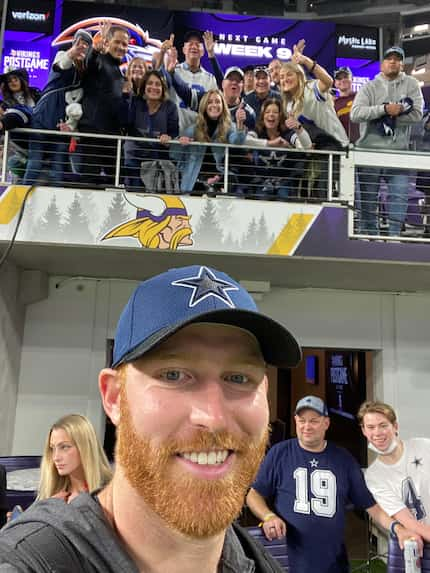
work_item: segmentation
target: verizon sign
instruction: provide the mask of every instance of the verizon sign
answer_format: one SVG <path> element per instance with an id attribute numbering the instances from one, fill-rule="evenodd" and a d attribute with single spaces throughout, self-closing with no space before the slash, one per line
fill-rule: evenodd
<path id="1" fill-rule="evenodd" d="M 24 11 L 18 11 L 12 10 L 11 13 L 13 21 L 32 22 L 45 22 L 49 20 L 50 16 L 50 12 L 44 13 L 36 12 L 32 12 L 28 10 Z"/>
<path id="2" fill-rule="evenodd" d="M 44 0 L 36 2 L 29 0 L 13 0 L 9 2 L 6 28 L 10 30 L 32 32 L 36 32 L 50 35 L 52 32 L 54 17 L 55 4 L 54 0 Z"/>

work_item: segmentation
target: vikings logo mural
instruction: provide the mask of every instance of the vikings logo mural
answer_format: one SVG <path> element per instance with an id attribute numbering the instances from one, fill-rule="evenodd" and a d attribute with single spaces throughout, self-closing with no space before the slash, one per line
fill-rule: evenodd
<path id="1" fill-rule="evenodd" d="M 74 34 L 80 29 L 84 29 L 92 35 L 95 43 L 99 41 L 101 37 L 100 30 L 100 22 L 108 22 L 112 25 L 118 25 L 127 29 L 130 35 L 129 45 L 125 65 L 134 57 L 140 57 L 151 63 L 153 54 L 161 47 L 161 41 L 157 39 L 151 38 L 148 31 L 144 31 L 138 24 L 134 24 L 124 19 L 113 17 L 92 17 L 77 22 L 73 24 L 60 33 L 52 42 L 52 46 L 59 47 L 72 43 Z"/>
<path id="2" fill-rule="evenodd" d="M 181 247 L 191 246 L 193 242 L 191 237 L 192 231 L 190 224 L 190 217 L 183 202 L 178 197 L 170 196 L 145 196 L 129 193 L 123 196 L 129 203 L 137 208 L 136 219 L 124 223 L 116 227 L 106 234 L 102 239 L 103 240 L 119 237 L 135 237 L 144 248 L 157 249 L 171 249 L 175 250 Z"/>

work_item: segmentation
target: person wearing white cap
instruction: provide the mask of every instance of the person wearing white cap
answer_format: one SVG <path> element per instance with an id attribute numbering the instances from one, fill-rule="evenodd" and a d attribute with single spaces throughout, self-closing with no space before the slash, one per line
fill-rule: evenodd
<path id="1" fill-rule="evenodd" d="M 355 507 L 365 509 L 374 520 L 397 536 L 401 547 L 405 539 L 415 535 L 386 514 L 376 502 L 367 488 L 359 465 L 349 452 L 326 440 L 326 432 L 330 424 L 327 407 L 321 398 L 314 396 L 306 396 L 298 401 L 295 410 L 295 420 L 297 437 L 277 444 L 270 449 L 265 458 L 246 500 L 248 506 L 260 520 L 265 534 L 269 540 L 286 536 L 288 553 L 289 573 L 349 573 L 348 558 L 344 542 L 345 513 L 347 505 L 352 502 Z M 267 506 L 266 498 L 274 498 L 273 511 Z M 414 536 L 422 543 L 420 535 Z"/>
<path id="2" fill-rule="evenodd" d="M 294 367 L 302 356 L 296 338 L 281 324 L 259 312 L 250 294 L 235 280 L 225 273 L 205 266 L 196 265 L 169 270 L 138 285 L 121 314 L 115 336 L 112 367 L 100 371 L 99 386 L 105 410 L 117 429 L 114 476 L 110 484 L 100 491 L 82 493 L 69 504 L 55 498 L 38 502 L 4 529 L 0 536 L 0 571 L 43 573 L 50 571 L 69 573 L 282 573 L 282 567 L 234 521 L 241 511 L 246 493 L 254 478 L 266 448 L 269 422 L 267 363 L 285 368 Z"/>
<path id="3" fill-rule="evenodd" d="M 356 143 L 357 147 L 381 150 L 408 150 L 412 125 L 420 121 L 423 113 L 423 96 L 417 80 L 403 72 L 405 53 L 401 47 L 394 46 L 385 50 L 381 66 L 381 71 L 377 76 L 362 87 L 355 98 L 351 111 L 351 121 L 360 123 L 360 137 Z M 399 236 L 406 215 L 408 203 L 409 171 L 404 169 L 374 167 L 367 166 L 359 169 L 361 211 L 360 218 L 360 232 L 367 235 L 378 235 L 378 204 L 379 181 L 382 175 L 388 186 L 388 200 L 389 236 Z"/>

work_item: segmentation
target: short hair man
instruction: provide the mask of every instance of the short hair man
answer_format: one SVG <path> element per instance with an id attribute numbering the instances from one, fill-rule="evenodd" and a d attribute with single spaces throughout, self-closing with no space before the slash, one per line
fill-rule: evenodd
<path id="1" fill-rule="evenodd" d="M 263 102 L 268 98 L 273 98 L 280 99 L 280 93 L 270 88 L 270 76 L 268 68 L 263 66 L 259 66 L 254 69 L 255 81 L 255 86 L 254 91 L 244 96 L 244 101 L 250 105 L 254 110 L 258 120 Z"/>
<path id="2" fill-rule="evenodd" d="M 295 418 L 297 438 L 284 441 L 271 448 L 261 466 L 256 480 L 247 497 L 247 504 L 256 516 L 262 520 L 264 532 L 269 539 L 282 537 L 286 534 L 290 573 L 344 573 L 349 571 L 344 539 L 345 512 L 347 504 L 351 502 L 357 507 L 366 509 L 370 516 L 387 529 L 393 526 L 401 544 L 410 533 L 388 516 L 376 503 L 366 486 L 362 472 L 357 462 L 346 450 L 326 441 L 325 437 L 330 421 L 325 403 L 317 396 L 307 396 L 298 401 L 295 410 Z M 273 496 L 275 513 L 269 509 L 265 500 Z"/>
<path id="3" fill-rule="evenodd" d="M 184 36 L 184 42 L 182 50 L 186 60 L 175 67 L 175 75 L 177 76 L 191 88 L 191 87 L 198 93 L 204 93 L 212 89 L 217 89 L 217 82 L 215 76 L 201 66 L 201 59 L 204 54 L 204 38 L 200 31 L 196 30 L 189 30 Z M 170 97 L 177 103 L 179 112 L 179 124 L 181 132 L 195 121 L 196 113 L 193 106 L 185 107 L 175 90 L 171 90 Z M 211 47 L 213 42 L 209 42 Z"/>
<path id="4" fill-rule="evenodd" d="M 244 74 L 244 87 L 243 92 L 245 96 L 255 90 L 255 79 L 254 70 L 255 66 L 251 65 L 248 65 L 244 67 L 243 66 L 242 70 Z"/>
<path id="5" fill-rule="evenodd" d="M 276 91 L 280 91 L 280 71 L 282 66 L 282 62 L 276 58 L 271 60 L 268 66 L 271 82 L 271 89 Z"/>
<path id="6" fill-rule="evenodd" d="M 244 531 L 232 523 L 241 509 L 246 492 L 255 476 L 267 444 L 269 413 L 268 409 L 266 363 L 287 367 L 296 365 L 301 355 L 297 341 L 282 325 L 259 312 L 251 297 L 241 285 L 224 273 L 202 266 L 191 266 L 167 271 L 140 284 L 132 295 L 121 315 L 115 337 L 112 368 L 102 369 L 99 384 L 105 410 L 117 428 L 116 462 L 113 480 L 104 490 L 91 494 L 83 493 L 68 505 L 55 498 L 36 504 L 4 530 L 0 538 L 0 563 L 13 563 L 20 571 L 31 563 L 31 571 L 46 571 L 46 563 L 51 561 L 49 570 L 102 573 L 150 571 L 154 573 L 229 573 L 233 572 L 280 573 L 282 569 Z M 68 569 L 52 563 L 58 552 L 67 559 Z"/>
<path id="7" fill-rule="evenodd" d="M 222 86 L 223 93 L 231 115 L 232 121 L 236 121 L 236 113 L 241 105 L 246 114 L 245 124 L 249 131 L 255 129 L 256 117 L 253 108 L 248 104 L 243 101 L 242 95 L 244 83 L 244 74 L 240 67 L 230 67 L 225 71 Z"/>
<path id="8" fill-rule="evenodd" d="M 83 114 L 79 122 L 79 130 L 85 132 L 111 134 L 119 134 L 121 126 L 120 111 L 123 99 L 122 92 L 124 81 L 120 68 L 121 62 L 128 50 L 129 34 L 126 28 L 106 23 L 101 26 L 102 42 L 97 46 L 92 46 L 88 54 L 85 65 L 85 71 L 82 82 L 83 94 L 82 104 Z M 105 139 L 100 139 L 82 137 L 79 141 L 78 152 L 81 157 L 79 171 L 86 180 L 90 182 L 112 184 L 114 171 L 116 151 L 116 141 Z M 105 177 L 101 177 L 101 170 L 105 171 Z"/>
<path id="9" fill-rule="evenodd" d="M 351 143 L 355 143 L 359 136 L 359 126 L 357 123 L 351 122 L 350 115 L 352 106 L 356 93 L 352 89 L 352 73 L 350 68 L 346 66 L 337 68 L 334 73 L 334 84 L 339 93 L 339 95 L 335 97 L 334 104 L 336 113 L 346 132 Z"/>
<path id="10" fill-rule="evenodd" d="M 363 433 L 367 439 L 371 449 L 377 453 L 377 458 L 365 472 L 366 483 L 377 501 L 386 512 L 410 530 L 422 536 L 425 541 L 430 542 L 430 440 L 426 438 L 414 438 L 407 440 L 401 440 L 398 436 L 398 424 L 395 411 L 390 405 L 377 401 L 367 401 L 361 405 L 357 417 Z"/>
<path id="11" fill-rule="evenodd" d="M 360 123 L 360 136 L 356 146 L 375 149 L 408 150 L 412 124 L 421 121 L 423 110 L 423 96 L 417 80 L 403 72 L 404 52 L 402 48 L 394 46 L 385 51 L 381 65 L 381 71 L 377 76 L 362 87 L 355 97 L 351 112 L 351 121 Z M 361 203 L 360 232 L 369 235 L 378 235 L 378 204 L 379 182 L 381 175 L 386 180 L 388 187 L 388 198 L 389 236 L 399 236 L 407 211 L 409 171 L 394 168 L 370 167 L 366 166 L 359 170 L 360 193 Z"/>

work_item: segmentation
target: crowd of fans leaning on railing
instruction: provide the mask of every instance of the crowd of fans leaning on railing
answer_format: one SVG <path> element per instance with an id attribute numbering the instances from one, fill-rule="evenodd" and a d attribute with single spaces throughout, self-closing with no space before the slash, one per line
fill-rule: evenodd
<path id="1" fill-rule="evenodd" d="M 231 67 L 222 71 L 215 55 L 215 41 L 212 32 L 190 31 L 184 35 L 182 50 L 185 60 L 179 64 L 173 36 L 164 41 L 149 63 L 138 56 L 130 60 L 125 71 L 122 64 L 128 52 L 129 35 L 126 29 L 102 21 L 96 37 L 83 30 L 76 32 L 70 49 L 56 53 L 46 87 L 41 92 L 28 86 L 28 74 L 23 69 L 10 71 L 0 76 L 2 99 L 0 126 L 3 131 L 9 130 L 8 167 L 16 183 L 91 186 L 111 186 L 119 183 L 132 192 L 230 193 L 247 197 L 261 196 L 265 198 L 326 197 L 329 165 L 328 155 L 309 154 L 310 149 L 342 151 L 354 143 L 371 147 L 408 149 L 412 124 L 422 126 L 421 144 L 429 146 L 429 122 L 423 119 L 423 100 L 417 81 L 404 74 L 413 93 L 404 93 L 402 101 L 387 99 L 373 108 L 365 99 L 358 105 L 351 87 L 351 74 L 349 68 L 338 68 L 334 78 L 315 60 L 305 55 L 305 41 L 301 40 L 294 46 L 291 60 L 284 63 L 275 59 L 266 67 Z M 404 58 L 401 48 L 394 47 L 384 55 L 380 76 L 384 76 L 384 63 L 391 57 Z M 200 65 L 205 49 L 212 68 L 210 73 Z M 35 132 L 12 131 L 18 127 L 31 127 Z M 129 136 L 119 143 L 118 136 Z M 339 165 L 330 161 L 330 169 Z"/>

